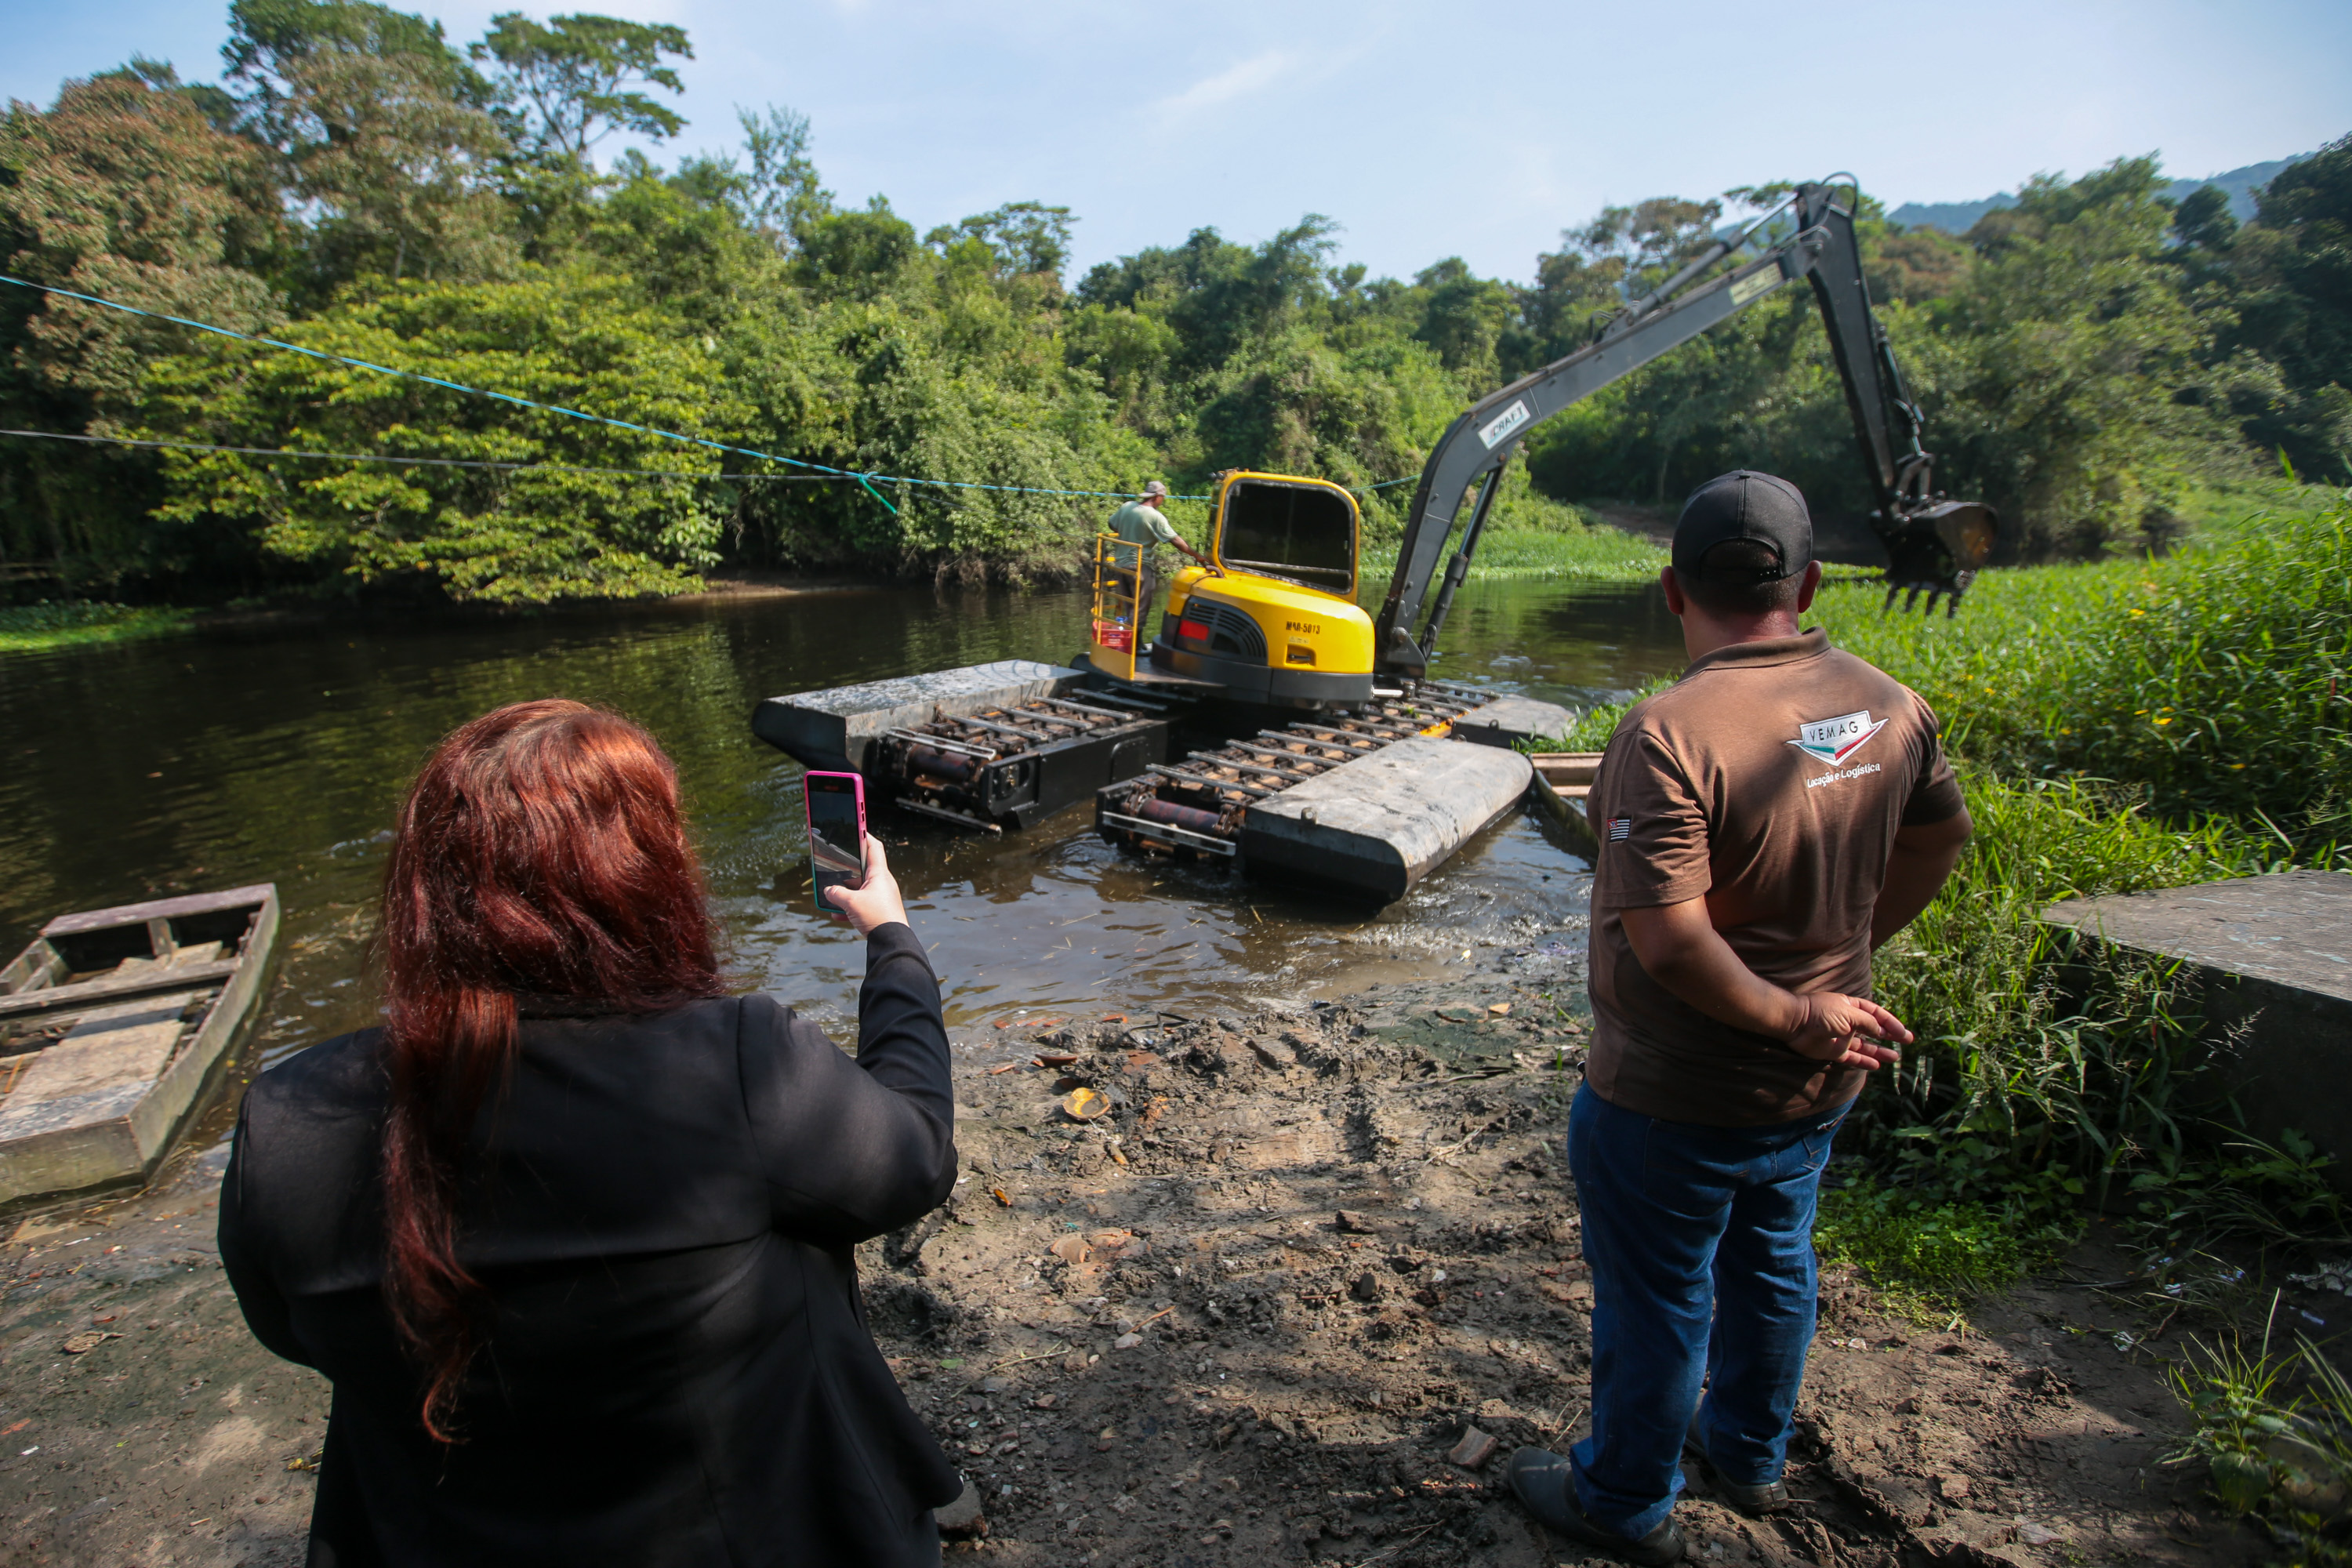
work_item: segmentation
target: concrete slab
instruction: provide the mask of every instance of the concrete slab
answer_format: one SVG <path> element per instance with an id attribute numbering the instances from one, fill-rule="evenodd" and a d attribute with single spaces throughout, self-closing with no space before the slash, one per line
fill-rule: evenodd
<path id="1" fill-rule="evenodd" d="M 752 724 L 755 734 L 813 769 L 864 772 L 875 739 L 890 729 L 929 721 L 936 711 L 961 716 L 1066 693 L 1083 679 L 1081 670 L 1019 658 L 937 672 L 769 698 L 755 710 Z"/>
<path id="2" fill-rule="evenodd" d="M 1494 746 L 1459 744 L 1451 740 L 1415 737 L 1401 741 L 1249 806 L 1244 820 L 1240 852 L 1255 876 L 1282 872 L 1391 901 L 1517 805 L 1528 790 L 1533 769 L 1524 754 Z"/>
<path id="3" fill-rule="evenodd" d="M 1517 695 L 1501 697 L 1454 721 L 1454 737 L 1478 744 L 1507 748 L 1529 739 L 1552 739 L 1565 734 L 1574 721 L 1573 711 L 1559 706 Z"/>
<path id="4" fill-rule="evenodd" d="M 2230 1078 L 2249 1131 L 2272 1142 L 2286 1127 L 2306 1135 L 2337 1162 L 2330 1173 L 2338 1187 L 2352 1193 L 2352 874 L 2298 871 L 2143 893 L 2070 900 L 2043 910 L 2043 920 L 2129 952 L 2182 960 L 2199 967 L 2206 984 L 2205 1009 L 2210 1045 L 2230 1053 Z"/>

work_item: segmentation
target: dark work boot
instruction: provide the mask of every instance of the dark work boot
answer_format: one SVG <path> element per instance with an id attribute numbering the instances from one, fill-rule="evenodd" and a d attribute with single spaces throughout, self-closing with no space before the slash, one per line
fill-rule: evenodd
<path id="1" fill-rule="evenodd" d="M 1685 1444 L 1685 1454 L 1706 1466 L 1715 1488 L 1736 1510 L 1752 1518 L 1786 1511 L 1790 1506 L 1790 1497 L 1784 1483 L 1780 1479 L 1755 1485 L 1734 1482 L 1722 1475 L 1706 1455 L 1698 1411 L 1694 1411 Z"/>
<path id="2" fill-rule="evenodd" d="M 1507 1476 L 1512 1490 L 1535 1519 L 1558 1534 L 1643 1568 L 1657 1568 L 1682 1561 L 1686 1552 L 1684 1535 L 1671 1516 L 1638 1542 L 1618 1534 L 1586 1518 L 1578 1502 L 1567 1458 L 1545 1449 L 1523 1446 L 1513 1453 Z"/>

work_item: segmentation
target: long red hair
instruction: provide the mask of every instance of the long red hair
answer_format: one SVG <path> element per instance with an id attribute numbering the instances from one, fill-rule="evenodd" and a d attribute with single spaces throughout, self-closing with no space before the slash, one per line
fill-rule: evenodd
<path id="1" fill-rule="evenodd" d="M 435 1439 L 448 1443 L 456 1394 L 478 1342 L 486 1291 L 457 1258 L 457 1165 L 488 1095 L 509 1070 L 517 1047 L 518 994 L 578 1000 L 595 1011 L 649 1012 L 722 993 L 713 931 L 698 863 L 686 835 L 674 765 L 647 731 L 617 713 L 551 699 L 502 707 L 456 730 L 425 763 L 402 807 L 385 875 L 382 931 L 390 1106 L 382 1134 L 381 1192 L 385 1235 L 387 1300 L 396 1327 L 425 1376 L 422 1423 Z"/>

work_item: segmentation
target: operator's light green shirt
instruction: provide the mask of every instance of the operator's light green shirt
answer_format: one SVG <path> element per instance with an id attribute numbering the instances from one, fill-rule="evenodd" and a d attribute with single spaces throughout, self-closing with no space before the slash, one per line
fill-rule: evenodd
<path id="1" fill-rule="evenodd" d="M 1148 547 L 1157 544 L 1176 544 L 1181 538 L 1162 513 L 1139 499 L 1125 504 L 1111 515 L 1107 525 L 1108 531 L 1123 542 Z"/>

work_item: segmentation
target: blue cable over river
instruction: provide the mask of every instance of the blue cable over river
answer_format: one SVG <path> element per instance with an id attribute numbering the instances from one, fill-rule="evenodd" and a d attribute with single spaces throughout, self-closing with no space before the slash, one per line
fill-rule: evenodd
<path id="1" fill-rule="evenodd" d="M 1127 493 L 990 484 L 849 470 L 473 386 L 422 373 L 355 359 L 0 273 L 0 281 L 215 335 L 374 373 L 416 381 L 538 411 L 685 444 L 811 470 L 811 476 L 855 481 L 895 516 L 898 510 L 877 489 L 876 482 L 969 490 L 1124 500 L 1132 498 Z M 138 447 L 355 461 L 395 462 L 428 466 L 559 471 L 740 480 L 793 477 L 748 474 L 671 475 L 661 470 L 572 468 L 560 465 L 500 463 L 228 447 L 36 431 L 6 430 L 0 435 L 100 442 Z M 1414 475 L 1365 487 L 1367 492 L 1405 483 Z M 1211 499 L 1202 495 L 1180 495 L 1170 499 L 1200 501 Z"/>

